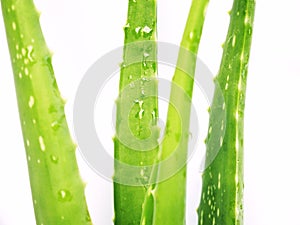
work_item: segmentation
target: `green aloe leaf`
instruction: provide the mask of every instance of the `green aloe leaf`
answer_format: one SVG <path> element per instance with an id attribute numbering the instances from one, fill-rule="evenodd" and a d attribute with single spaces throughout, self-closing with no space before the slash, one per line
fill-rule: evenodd
<path id="1" fill-rule="evenodd" d="M 200 204 L 198 211 L 199 217 L 199 225 L 209 225 L 213 224 L 232 225 L 238 225 L 243 224 L 243 188 L 244 184 L 243 179 L 243 127 L 245 100 L 246 82 L 252 35 L 252 31 L 255 7 L 255 0 L 234 0 L 229 27 L 220 68 L 219 73 L 216 78 L 215 82 L 218 87 L 215 92 L 213 101 L 210 112 L 210 116 L 209 131 L 207 139 L 206 168 L 203 174 L 202 194 Z M 219 142 L 215 143 L 209 140 L 217 135 L 219 138 Z M 225 120 L 219 121 L 219 117 L 225 112 L 226 115 Z M 223 98 L 225 102 L 219 101 Z"/>
<path id="2" fill-rule="evenodd" d="M 146 191 L 146 187 L 149 182 L 151 167 L 156 157 L 158 149 L 158 145 L 157 140 L 160 132 L 156 126 L 158 115 L 157 86 L 156 76 L 157 66 L 156 59 L 157 49 L 155 41 L 156 39 L 156 26 L 157 22 L 156 7 L 156 0 L 129 0 L 127 24 L 124 28 L 125 36 L 125 43 L 121 68 L 119 95 L 117 102 L 117 115 L 116 136 L 114 140 L 115 148 L 114 156 L 116 160 L 127 165 L 138 168 L 138 174 L 132 174 L 119 165 L 115 164 L 114 185 L 114 193 L 115 225 L 136 225 L 140 224 L 143 202 Z M 133 182 L 128 182 L 132 177 L 135 177 Z M 149 140 L 148 144 L 143 144 L 145 140 Z M 151 98 L 149 92 L 153 94 Z"/>
<path id="3" fill-rule="evenodd" d="M 39 21 L 39 14 L 35 8 L 32 0 L 1 0 L 3 15 L 11 58 L 17 96 L 19 111 L 27 157 L 31 188 L 36 220 L 37 225 L 71 225 L 75 225 L 92 224 L 87 207 L 84 192 L 84 184 L 80 177 L 76 161 L 75 152 L 76 147 L 71 138 L 67 124 L 64 111 L 64 102 L 60 95 L 55 79 L 51 61 L 51 54 L 46 45 L 41 29 Z"/>
<path id="4" fill-rule="evenodd" d="M 200 42 L 205 16 L 206 10 L 209 0 L 193 0 L 190 10 L 182 40 L 174 76 L 173 76 L 170 99 L 167 117 L 166 128 L 164 139 L 162 143 L 159 155 L 159 162 L 168 161 L 164 166 L 158 165 L 157 179 L 158 183 L 153 185 L 148 189 L 143 208 L 143 213 L 141 221 L 142 225 L 146 224 L 161 225 L 168 224 L 177 225 L 181 225 L 185 224 L 186 188 L 186 167 L 190 120 L 191 102 L 194 81 L 193 76 L 194 78 L 198 48 Z M 170 168 L 174 169 L 172 176 L 170 178 Z"/>

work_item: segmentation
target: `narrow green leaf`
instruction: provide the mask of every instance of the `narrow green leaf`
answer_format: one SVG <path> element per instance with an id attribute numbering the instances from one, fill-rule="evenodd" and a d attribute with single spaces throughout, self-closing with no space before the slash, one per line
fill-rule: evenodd
<path id="1" fill-rule="evenodd" d="M 142 225 L 148 224 L 161 225 L 168 224 L 177 225 L 181 225 L 185 224 L 186 170 L 186 165 L 188 144 L 190 119 L 191 101 L 193 89 L 194 76 L 198 49 L 205 17 L 206 10 L 209 0 L 193 0 L 186 25 L 182 40 L 176 68 L 172 83 L 169 108 L 168 109 L 166 128 L 164 139 L 160 151 L 160 157 L 159 162 L 170 159 L 165 167 L 159 165 L 157 179 L 158 181 L 165 180 L 152 186 L 148 190 L 143 209 L 143 215 L 141 221 Z M 174 175 L 167 179 L 163 180 L 168 176 L 170 168 L 178 168 L 180 170 L 172 171 Z"/>
<path id="2" fill-rule="evenodd" d="M 127 22 L 124 28 L 125 36 L 125 42 L 120 80 L 119 97 L 117 101 L 117 122 L 115 142 L 115 159 L 130 166 L 140 167 L 137 175 L 132 174 L 115 163 L 114 186 L 115 225 L 136 225 L 140 224 L 143 202 L 146 191 L 146 187 L 149 182 L 151 166 L 156 158 L 158 147 L 157 141 L 159 133 L 156 123 L 158 116 L 157 85 L 156 76 L 157 69 L 156 56 L 157 52 L 155 40 L 156 40 L 156 25 L 157 21 L 156 8 L 156 0 L 129 0 Z M 130 179 L 136 177 L 135 183 L 127 183 L 126 178 Z M 147 145 L 143 144 L 143 140 L 149 140 Z M 151 98 L 148 93 L 153 93 Z"/>
<path id="3" fill-rule="evenodd" d="M 199 217 L 199 225 L 209 225 L 213 224 L 232 225 L 238 225 L 243 224 L 243 155 L 243 125 L 247 74 L 248 68 L 248 63 L 250 52 L 255 5 L 255 0 L 234 0 L 228 33 L 224 47 L 223 55 L 219 73 L 215 81 L 219 88 L 216 89 L 210 113 L 209 133 L 207 139 L 206 168 L 203 174 L 203 180 L 201 200 L 198 211 Z M 209 140 L 213 137 L 219 137 L 219 143 L 214 143 Z M 222 112 L 226 114 L 225 119 L 219 123 L 219 118 Z M 219 101 L 223 98 L 225 102 Z"/>
<path id="4" fill-rule="evenodd" d="M 75 145 L 72 141 L 66 121 L 64 110 L 64 102 L 61 97 L 55 79 L 51 61 L 51 54 L 47 47 L 40 27 L 39 18 L 39 14 L 36 10 L 32 0 L 1 0 L 3 16 L 5 24 L 8 43 L 10 52 L 18 102 L 19 111 L 28 163 L 32 196 L 37 224 L 52 225 L 75 225 L 92 224 L 87 207 L 84 192 L 84 185 L 80 177 L 75 156 Z"/>

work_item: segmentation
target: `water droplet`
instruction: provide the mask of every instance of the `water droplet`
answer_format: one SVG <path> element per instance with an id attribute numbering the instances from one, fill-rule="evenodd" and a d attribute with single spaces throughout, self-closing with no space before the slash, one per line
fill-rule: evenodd
<path id="1" fill-rule="evenodd" d="M 223 137 L 221 135 L 220 140 L 220 148 L 223 144 Z"/>
<path id="2" fill-rule="evenodd" d="M 52 156 L 50 158 L 53 163 L 57 164 L 58 162 L 58 157 L 54 155 L 50 155 Z"/>
<path id="3" fill-rule="evenodd" d="M 130 28 L 130 24 L 128 23 L 124 26 L 124 30 L 126 30 Z"/>
<path id="4" fill-rule="evenodd" d="M 143 118 L 145 113 L 144 109 L 140 109 L 140 111 L 136 113 L 135 117 L 141 119 Z"/>
<path id="5" fill-rule="evenodd" d="M 121 68 L 126 68 L 126 65 L 123 61 L 120 65 Z"/>
<path id="6" fill-rule="evenodd" d="M 148 66 L 146 61 L 144 60 L 143 59 L 142 65 L 143 69 L 148 69 Z"/>
<path id="7" fill-rule="evenodd" d="M 249 27 L 248 32 L 249 35 L 253 34 L 252 33 L 252 27 Z"/>
<path id="8" fill-rule="evenodd" d="M 152 29 L 146 25 L 142 30 L 143 34 L 144 37 L 148 37 L 152 35 L 153 31 L 153 29 Z"/>
<path id="9" fill-rule="evenodd" d="M 158 112 L 157 108 L 154 108 L 151 114 L 152 114 L 152 118 L 154 121 L 156 125 L 157 120 L 159 119 L 158 116 Z"/>
<path id="10" fill-rule="evenodd" d="M 142 108 L 144 103 L 144 101 L 142 100 L 138 100 L 137 103 L 138 103 L 140 108 Z"/>
<path id="11" fill-rule="evenodd" d="M 27 138 L 26 143 L 26 144 L 29 148 L 30 145 L 30 142 Z"/>
<path id="12" fill-rule="evenodd" d="M 55 121 L 51 123 L 51 126 L 54 131 L 58 130 L 60 126 L 58 122 L 56 121 Z"/>
<path id="13" fill-rule="evenodd" d="M 29 72 L 28 68 L 25 68 L 24 71 L 26 76 L 30 75 L 29 74 Z"/>
<path id="14" fill-rule="evenodd" d="M 13 30 L 16 30 L 16 23 L 14 22 L 13 21 L 12 26 Z"/>
<path id="15" fill-rule="evenodd" d="M 52 64 L 52 60 L 51 56 L 53 55 L 50 54 L 46 56 L 45 55 L 44 59 L 46 63 L 45 64 L 48 68 L 51 74 L 54 75 L 54 72 Z"/>
<path id="16" fill-rule="evenodd" d="M 91 218 L 88 212 L 87 211 L 86 220 L 87 222 L 91 222 Z"/>
<path id="17" fill-rule="evenodd" d="M 27 48 L 27 55 L 28 59 L 32 62 L 34 62 L 33 51 L 33 46 L 31 45 L 30 44 Z"/>
<path id="18" fill-rule="evenodd" d="M 140 174 L 142 177 L 146 174 L 145 173 L 144 169 L 141 169 Z"/>
<path id="19" fill-rule="evenodd" d="M 244 62 L 245 56 L 243 51 L 240 57 L 240 59 L 243 63 Z"/>
<path id="20" fill-rule="evenodd" d="M 193 39 L 194 35 L 194 32 L 190 32 L 189 34 L 189 38 L 192 39 Z"/>
<path id="21" fill-rule="evenodd" d="M 134 88 L 135 86 L 134 82 L 131 82 L 129 85 L 130 88 Z"/>
<path id="22" fill-rule="evenodd" d="M 45 143 L 44 145 L 44 140 L 42 136 L 39 136 L 39 142 L 41 150 L 44 151 L 46 150 Z"/>
<path id="23" fill-rule="evenodd" d="M 236 43 L 236 35 L 234 35 L 232 39 L 232 47 L 234 47 Z"/>
<path id="24" fill-rule="evenodd" d="M 22 55 L 25 56 L 27 52 L 26 49 L 22 48 L 21 51 Z"/>
<path id="25" fill-rule="evenodd" d="M 225 90 L 228 90 L 228 85 L 229 87 L 228 81 L 225 85 Z"/>
<path id="26" fill-rule="evenodd" d="M 30 96 L 28 104 L 31 109 L 34 105 L 35 101 L 35 100 L 33 96 Z"/>
<path id="27" fill-rule="evenodd" d="M 140 79 L 144 82 L 143 83 L 151 81 L 152 80 L 147 77 L 143 77 Z"/>
<path id="28" fill-rule="evenodd" d="M 151 114 L 152 116 L 153 125 L 154 124 L 158 123 L 157 122 L 157 117 L 155 111 L 153 110 Z"/>
<path id="29" fill-rule="evenodd" d="M 135 33 L 135 37 L 138 38 L 141 36 L 141 27 L 136 27 L 134 31 Z"/>
<path id="30" fill-rule="evenodd" d="M 70 200 L 72 200 L 72 196 L 70 192 L 67 190 L 63 189 L 59 191 L 58 192 L 58 200 L 62 202 L 72 201 Z"/>

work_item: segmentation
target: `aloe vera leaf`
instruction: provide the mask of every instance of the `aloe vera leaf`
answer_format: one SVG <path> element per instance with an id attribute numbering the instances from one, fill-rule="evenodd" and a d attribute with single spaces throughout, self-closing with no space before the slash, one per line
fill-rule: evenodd
<path id="1" fill-rule="evenodd" d="M 173 155 L 174 157 L 169 161 L 167 166 L 163 167 L 158 166 L 158 172 L 157 177 L 158 183 L 153 185 L 148 189 L 143 208 L 143 215 L 141 221 L 142 225 L 147 224 L 162 225 L 164 224 L 181 225 L 185 224 L 186 166 L 189 133 L 191 102 L 192 95 L 197 54 L 205 18 L 205 13 L 209 0 L 193 0 L 192 3 L 184 32 L 178 57 L 177 66 L 173 77 L 171 89 L 170 100 L 167 117 L 166 130 L 159 154 L 160 162 L 167 159 Z M 174 175 L 163 181 L 159 182 L 164 179 L 170 166 L 176 169 L 178 164 L 182 164 L 178 171 L 173 171 Z"/>
<path id="2" fill-rule="evenodd" d="M 219 88 L 215 91 L 210 113 L 209 133 L 207 139 L 206 168 L 203 174 L 202 194 L 199 209 L 198 207 L 199 225 L 218 224 L 230 225 L 234 224 L 236 225 L 243 224 L 243 125 L 245 101 L 246 83 L 252 35 L 252 31 L 255 7 L 255 0 L 234 0 L 233 6 L 231 12 L 230 22 L 219 72 L 215 81 Z M 215 122 L 225 109 L 226 120 L 219 123 Z M 210 142 L 210 137 L 219 135 L 220 136 L 219 143 Z M 224 98 L 224 102 L 220 106 L 221 98 Z M 220 135 L 225 128 L 226 127 L 224 135 Z M 212 159 L 216 152 L 216 157 Z"/>
<path id="3" fill-rule="evenodd" d="M 149 169 L 156 158 L 158 147 L 157 140 L 159 136 L 159 132 L 156 123 L 158 115 L 157 86 L 156 75 L 157 65 L 156 60 L 157 48 L 155 43 L 157 18 L 156 11 L 156 0 L 143 0 L 141 1 L 129 0 L 127 23 L 124 28 L 125 36 L 125 43 L 123 53 L 123 61 L 121 68 L 119 95 L 117 102 L 117 115 L 116 136 L 114 140 L 115 148 L 115 159 L 130 166 L 139 166 L 140 170 L 134 184 L 125 182 L 126 178 L 134 176 L 127 171 L 115 164 L 114 185 L 114 199 L 115 217 L 114 221 L 116 225 L 136 225 L 140 223 L 143 202 L 149 180 L 151 170 Z M 146 139 L 150 140 L 151 149 L 146 149 L 150 146 L 143 146 L 141 141 Z M 152 97 L 148 96 L 149 92 L 153 93 Z M 127 143 L 135 142 L 134 146 Z M 136 62 L 131 59 L 137 58 Z M 128 133 L 128 125 L 130 131 Z"/>
<path id="4" fill-rule="evenodd" d="M 76 161 L 75 152 L 76 147 L 71 138 L 67 124 L 64 111 L 64 102 L 60 95 L 53 71 L 51 60 L 51 54 L 46 45 L 41 29 L 39 21 L 39 14 L 36 9 L 32 0 L 1 0 L 3 15 L 11 58 L 17 96 L 20 118 L 27 157 L 33 203 L 35 212 L 36 222 L 39 225 L 44 224 L 59 225 L 81 224 L 92 224 L 87 207 L 84 192 L 84 184 L 80 177 Z"/>

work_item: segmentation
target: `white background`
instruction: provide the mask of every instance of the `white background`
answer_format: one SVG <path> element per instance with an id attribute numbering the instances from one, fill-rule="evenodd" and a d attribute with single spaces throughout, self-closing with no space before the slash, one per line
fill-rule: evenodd
<path id="1" fill-rule="evenodd" d="M 300 62 L 299 1 L 295 0 L 257 0 L 255 23 L 248 79 L 245 120 L 245 225 L 277 225 L 287 224 L 300 225 L 299 217 L 300 189 L 299 175 L 300 167 L 299 141 L 300 111 L 299 103 L 300 91 Z M 37 7 L 42 13 L 41 23 L 48 46 L 54 52 L 53 63 L 58 83 L 63 97 L 67 99 L 66 112 L 72 131 L 72 106 L 77 87 L 83 75 L 92 63 L 101 56 L 123 43 L 123 32 L 122 28 L 125 24 L 127 11 L 127 0 L 102 1 L 96 0 L 75 1 L 67 0 L 53 0 L 49 1 L 35 0 Z M 0 23 L 0 143 L 0 225 L 35 224 L 30 192 L 25 154 L 18 117 L 16 99 L 3 22 Z M 231 7 L 232 1 L 221 1 L 211 0 L 208 11 L 199 53 L 200 58 L 208 65 L 213 73 L 217 73 L 222 51 L 221 46 L 225 39 L 229 18 L 227 14 Z M 111 183 L 96 175 L 85 163 L 81 156 L 77 154 L 83 179 L 87 182 L 86 192 L 91 215 L 95 225 L 112 224 L 113 211 L 112 200 L 112 187 Z M 158 2 L 158 40 L 179 44 L 191 1 L 163 0 Z M 190 165 L 188 183 L 187 225 L 196 225 L 196 214 L 201 184 L 201 175 L 195 166 Z M 98 128 L 108 135 L 108 148 L 112 148 L 111 138 L 113 134 L 111 126 Z M 203 138 L 206 132 L 205 121 L 200 125 Z M 194 157 L 191 162 L 198 166 L 199 159 Z M 112 93 L 117 93 L 117 80 Z M 203 148 L 203 144 L 199 144 L 199 148 Z M 106 115 L 111 116 L 109 110 Z"/>

